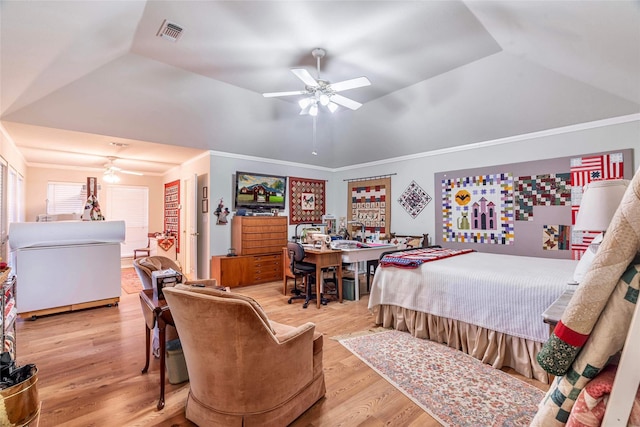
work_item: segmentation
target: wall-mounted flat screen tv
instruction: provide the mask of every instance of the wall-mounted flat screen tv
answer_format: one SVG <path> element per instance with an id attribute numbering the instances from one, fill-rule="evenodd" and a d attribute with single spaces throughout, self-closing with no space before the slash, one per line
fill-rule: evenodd
<path id="1" fill-rule="evenodd" d="M 272 209 L 285 210 L 286 186 L 286 177 L 274 175 L 236 171 L 235 204 L 235 209 L 249 209 L 253 211 L 268 211 Z"/>

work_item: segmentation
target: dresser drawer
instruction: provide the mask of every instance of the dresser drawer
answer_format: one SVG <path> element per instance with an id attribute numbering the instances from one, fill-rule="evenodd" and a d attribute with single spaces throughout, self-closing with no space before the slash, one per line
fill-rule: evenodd
<path id="1" fill-rule="evenodd" d="M 252 271 L 255 282 L 262 282 L 278 280 L 282 278 L 282 254 L 272 254 L 270 255 L 259 255 L 252 257 L 253 259 Z"/>

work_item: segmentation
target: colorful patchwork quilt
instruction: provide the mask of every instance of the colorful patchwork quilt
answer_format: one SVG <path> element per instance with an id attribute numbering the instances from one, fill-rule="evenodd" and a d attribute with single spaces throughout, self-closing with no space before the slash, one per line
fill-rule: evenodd
<path id="1" fill-rule="evenodd" d="M 399 252 L 386 255 L 380 260 L 380 267 L 417 268 L 424 263 L 467 253 L 473 252 L 473 249 L 465 249 L 457 250 L 442 248 L 426 248 L 422 249 L 417 249 L 409 251 Z"/>
<path id="2" fill-rule="evenodd" d="M 612 388 L 617 368 L 615 365 L 610 365 L 597 375 L 580 393 L 566 425 L 568 427 L 597 427 L 601 425 Z M 633 426 L 640 425 L 640 388 L 636 394 L 633 404 L 628 425 Z"/>
<path id="3" fill-rule="evenodd" d="M 631 182 L 598 250 L 594 260 L 583 281 L 576 290 L 558 325 L 537 356 L 538 363 L 548 372 L 558 376 L 544 398 L 531 426 L 564 426 L 581 390 L 606 367 L 611 358 L 622 349 L 637 301 L 640 287 L 640 263 L 634 259 L 640 250 L 640 172 L 637 172 Z"/>

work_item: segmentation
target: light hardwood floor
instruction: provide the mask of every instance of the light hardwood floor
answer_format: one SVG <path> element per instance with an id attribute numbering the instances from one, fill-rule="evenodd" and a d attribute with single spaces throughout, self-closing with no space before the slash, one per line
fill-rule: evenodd
<path id="1" fill-rule="evenodd" d="M 156 411 L 159 388 L 159 362 L 153 359 L 148 373 L 143 375 L 140 371 L 144 364 L 144 326 L 138 294 L 127 294 L 123 291 L 120 304 L 116 307 L 103 307 L 27 320 L 19 320 L 17 330 L 17 365 L 35 363 L 38 369 L 38 388 L 42 406 L 39 426 L 194 426 L 184 416 L 184 406 L 188 391 L 188 383 L 172 385 L 167 382 L 165 409 Z M 305 310 L 297 300 L 290 306 L 282 292 L 282 282 L 237 288 L 233 290 L 253 297 L 262 305 L 270 318 L 279 322 L 296 325 L 312 320 L 324 335 L 324 365 L 327 395 L 294 422 L 292 426 L 439 426 L 435 420 L 331 337 L 375 327 L 372 316 L 367 309 L 368 296 L 358 301 L 332 302 L 318 309 L 312 306 Z M 546 386 L 536 381 L 528 381 L 544 390 Z"/>

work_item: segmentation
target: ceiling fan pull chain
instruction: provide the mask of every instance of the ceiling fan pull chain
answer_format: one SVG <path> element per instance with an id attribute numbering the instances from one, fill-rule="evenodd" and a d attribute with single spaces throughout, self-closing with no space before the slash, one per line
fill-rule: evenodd
<path id="1" fill-rule="evenodd" d="M 313 116 L 313 148 L 312 154 L 315 155 L 317 155 L 317 151 L 316 146 L 317 148 L 316 139 L 316 123 L 317 117 L 315 116 Z"/>

